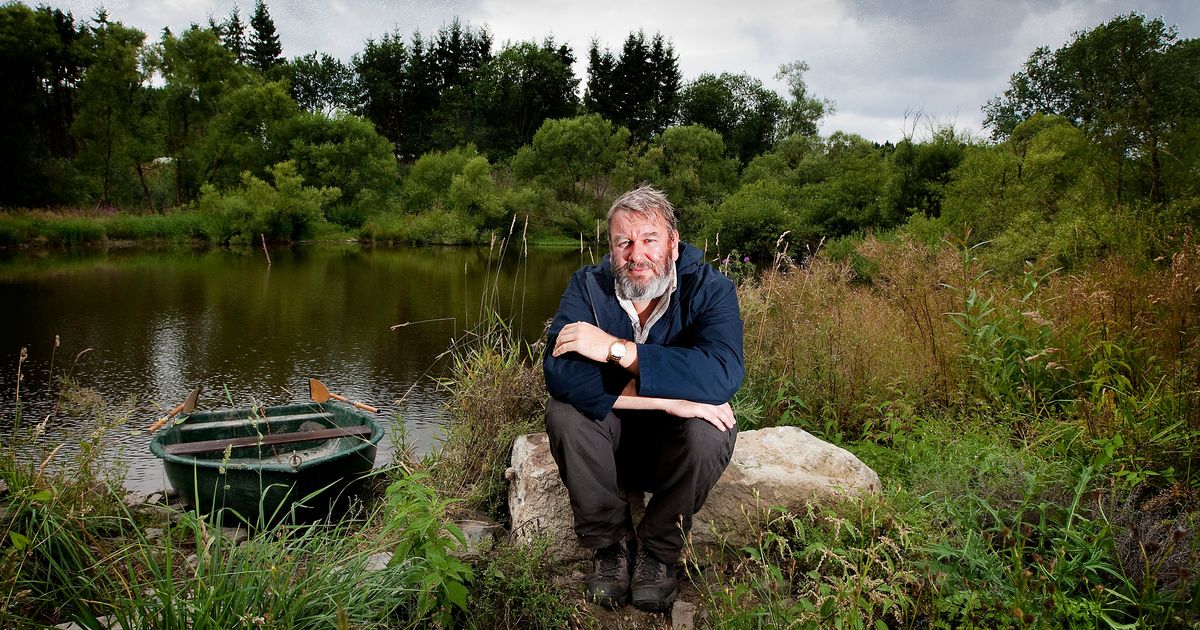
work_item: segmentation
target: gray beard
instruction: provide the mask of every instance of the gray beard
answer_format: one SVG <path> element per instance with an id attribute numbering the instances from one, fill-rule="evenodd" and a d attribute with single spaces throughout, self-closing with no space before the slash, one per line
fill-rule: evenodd
<path id="1" fill-rule="evenodd" d="M 670 273 L 658 273 L 653 277 L 640 286 L 628 276 L 624 268 L 616 270 L 617 289 L 618 297 L 624 299 L 637 302 L 653 300 L 665 294 L 670 289 Z"/>

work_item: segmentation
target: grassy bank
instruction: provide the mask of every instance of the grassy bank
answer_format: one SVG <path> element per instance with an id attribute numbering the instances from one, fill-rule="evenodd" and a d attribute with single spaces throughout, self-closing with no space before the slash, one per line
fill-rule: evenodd
<path id="1" fill-rule="evenodd" d="M 820 255 L 805 265 L 755 275 L 736 269 L 746 331 L 747 380 L 734 403 L 743 429 L 793 424 L 852 451 L 880 474 L 882 495 L 793 513 L 774 509 L 761 516 L 757 541 L 687 565 L 689 598 L 699 606 L 698 622 L 709 627 L 1196 627 L 1200 622 L 1200 536 L 1200 379 L 1200 246 L 1186 237 L 1173 242 L 1174 256 L 1146 265 L 1111 259 L 1070 273 L 1034 268 L 1002 278 L 984 268 L 978 251 L 895 239 L 861 241 L 844 264 Z M 355 520 L 334 525 L 288 528 L 235 547 L 195 519 L 124 507 L 118 493 L 76 465 L 73 475 L 52 472 L 54 445 L 38 443 L 36 426 L 21 430 L 39 455 L 17 459 L 7 447 L 0 469 L 8 488 L 0 531 L 0 627 L 111 615 L 130 626 L 551 627 L 604 625 L 614 619 L 579 603 L 575 581 L 554 578 L 573 569 L 548 565 L 538 552 L 504 546 L 459 563 L 449 551 L 457 546 L 453 515 L 504 516 L 504 469 L 513 436 L 538 429 L 544 397 L 537 347 L 521 343 L 495 322 L 456 342 L 450 388 L 452 421 L 441 453 L 382 474 L 380 493 Z M 395 553 L 384 571 L 360 570 L 380 550 Z M 120 416 L 91 409 L 99 428 L 121 426 Z M 626 627 L 653 622 L 635 618 Z"/>

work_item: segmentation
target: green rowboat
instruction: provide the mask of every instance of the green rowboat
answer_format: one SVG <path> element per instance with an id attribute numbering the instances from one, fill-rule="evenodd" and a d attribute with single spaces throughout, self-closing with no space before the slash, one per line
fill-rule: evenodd
<path id="1" fill-rule="evenodd" d="M 267 526 L 286 521 L 313 521 L 341 513 L 355 496 L 359 480 L 372 470 L 383 429 L 376 420 L 350 405 L 329 401 L 267 407 L 198 412 L 183 416 L 168 429 L 159 432 L 150 444 L 151 453 L 162 459 L 167 478 L 189 508 L 215 519 L 240 521 L 253 526 Z"/>

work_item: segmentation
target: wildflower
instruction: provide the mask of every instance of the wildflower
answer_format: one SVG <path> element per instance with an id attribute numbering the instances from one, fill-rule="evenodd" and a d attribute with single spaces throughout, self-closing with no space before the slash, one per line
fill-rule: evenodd
<path id="1" fill-rule="evenodd" d="M 745 263 L 749 263 L 751 259 L 750 258 L 748 255 L 746 256 L 744 256 L 742 262 Z"/>

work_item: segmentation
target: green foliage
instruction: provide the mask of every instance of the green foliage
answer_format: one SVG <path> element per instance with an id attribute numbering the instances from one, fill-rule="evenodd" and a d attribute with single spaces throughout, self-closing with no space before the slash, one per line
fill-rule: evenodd
<path id="1" fill-rule="evenodd" d="M 41 205 L 76 201 L 83 196 L 74 181 L 73 171 L 65 161 L 73 156 L 75 148 L 70 129 L 74 111 L 70 106 L 84 71 L 83 46 L 79 43 L 87 29 L 85 24 L 77 24 L 69 12 L 44 6 L 33 9 L 23 3 L 7 3 L 0 7 L 0 81 L 5 87 L 5 98 L 0 100 L 0 147 L 0 205 Z"/>
<path id="2" fill-rule="evenodd" d="M 1164 157 L 1174 153 L 1174 130 L 1194 124 L 1200 113 L 1195 97 L 1200 86 L 1200 41 L 1177 39 L 1177 29 L 1167 26 L 1161 17 L 1149 19 L 1139 13 L 1128 13 L 1096 27 L 1075 34 L 1071 42 L 1055 50 L 1040 47 L 1027 60 L 1022 71 L 1013 74 L 1007 91 L 984 106 L 985 121 L 1000 139 L 1013 132 L 1018 124 L 1038 113 L 1061 115 L 1080 127 L 1099 150 L 1101 179 L 1115 201 L 1126 202 L 1141 198 L 1159 204 L 1182 192 L 1195 190 L 1191 181 L 1167 181 L 1163 176 Z"/>
<path id="3" fill-rule="evenodd" d="M 420 571 L 405 572 L 404 585 L 416 591 L 416 602 L 413 609 L 405 611 L 402 617 L 411 620 L 431 619 L 443 627 L 451 625 L 454 610 L 467 611 L 468 586 L 474 578 L 473 570 L 453 553 L 466 544 L 462 533 L 456 525 L 447 522 L 449 503 L 439 498 L 430 487 L 423 484 L 423 475 L 415 473 L 403 476 L 389 485 L 386 495 L 384 534 L 397 534 L 399 539 L 389 565 L 401 567 L 415 560 L 420 563 Z"/>
<path id="4" fill-rule="evenodd" d="M 544 544 L 534 544 L 532 548 L 518 544 L 502 544 L 478 566 L 472 592 L 472 605 L 466 616 L 466 626 L 480 628 L 528 628 L 551 629 L 586 626 L 587 612 L 570 603 L 573 593 L 555 584 L 552 578 L 554 569 Z"/>
<path id="5" fill-rule="evenodd" d="M 154 129 L 141 107 L 144 97 L 142 90 L 146 77 L 139 66 L 138 57 L 145 35 L 140 31 L 104 21 L 84 35 L 83 43 L 89 50 L 89 68 L 79 89 L 80 106 L 72 126 L 72 135 L 81 143 L 75 165 L 99 180 L 98 205 L 108 205 L 116 201 L 140 197 L 133 175 L 145 157 L 149 135 Z"/>
<path id="6" fill-rule="evenodd" d="M 368 218 L 360 230 L 362 237 L 373 242 L 420 245 L 453 245 L 476 244 L 481 238 L 472 219 L 459 213 L 441 209 L 433 209 L 414 215 L 395 213 L 381 213 Z"/>
<path id="7" fill-rule="evenodd" d="M 473 85 L 492 56 L 490 33 L 485 29 L 472 29 L 455 20 L 441 28 L 433 38 L 427 39 L 418 31 L 413 33 L 407 45 L 399 32 L 386 34 L 379 40 L 368 40 L 364 49 L 353 61 L 362 94 L 362 115 L 373 122 L 380 133 L 394 143 L 396 153 L 401 159 L 410 160 L 435 149 L 445 150 L 476 140 L 478 107 L 488 104 L 475 102 L 470 96 L 484 86 Z M 483 122 L 496 127 L 491 119 Z M 510 141 L 499 143 L 508 147 Z"/>
<path id="8" fill-rule="evenodd" d="M 752 158 L 769 150 L 780 137 L 780 127 L 787 114 L 787 103 L 778 94 L 764 86 L 760 80 L 749 75 L 724 73 L 717 75 L 705 73 L 684 87 L 679 96 L 679 118 L 682 125 L 694 124 L 701 125 L 719 133 L 724 140 L 728 154 L 747 165 Z"/>
<path id="9" fill-rule="evenodd" d="M 570 117 L 577 111 L 578 99 L 575 92 L 578 82 L 573 73 L 574 56 L 568 46 L 555 44 L 552 37 L 540 43 L 524 42 L 507 45 L 480 69 L 478 80 L 473 83 L 475 128 L 463 129 L 461 138 L 471 138 L 491 156 L 508 156 L 532 141 L 534 135 L 546 120 Z"/>
<path id="10" fill-rule="evenodd" d="M 532 144 L 521 149 L 512 160 L 513 174 L 520 180 L 535 182 L 553 191 L 559 200 L 594 207 L 598 219 L 610 201 L 630 185 L 629 129 L 616 126 L 597 115 L 593 114 L 566 119 L 547 120 L 534 136 Z"/>
<path id="11" fill-rule="evenodd" d="M 235 89 L 224 95 L 218 107 L 219 111 L 211 120 L 200 145 L 194 155 L 202 164 L 203 182 L 221 188 L 235 185 L 246 171 L 259 176 L 265 175 L 268 166 L 280 161 L 270 145 L 270 139 L 275 135 L 278 127 L 297 115 L 297 106 L 288 93 L 286 84 L 279 82 L 255 82 Z"/>
<path id="12" fill-rule="evenodd" d="M 248 173 L 243 174 L 241 187 L 221 192 L 210 186 L 204 186 L 200 201 L 200 211 L 209 217 L 209 234 L 214 241 L 222 243 L 251 243 L 261 235 L 273 240 L 299 240 L 309 236 L 317 223 L 323 220 L 323 207 L 340 194 L 336 188 L 316 188 L 303 186 L 303 179 L 292 162 L 282 162 L 267 169 L 273 178 L 273 185 Z"/>
<path id="13" fill-rule="evenodd" d="M 668 128 L 659 135 L 639 160 L 636 168 L 639 179 L 650 182 L 665 192 L 678 211 L 681 223 L 686 226 L 689 222 L 688 207 L 699 202 L 718 203 L 736 184 L 737 162 L 731 158 L 726 158 L 724 144 L 718 133 L 697 125 Z"/>
<path id="14" fill-rule="evenodd" d="M 284 120 L 275 127 L 270 137 L 274 162 L 290 160 L 295 162 L 297 171 L 310 186 L 337 188 L 341 193 L 338 204 L 351 207 L 367 205 L 370 199 L 362 197 L 366 192 L 375 198 L 391 193 L 396 184 L 396 164 L 390 143 L 377 133 L 370 121 L 351 115 L 340 115 L 330 118 L 317 114 L 303 113 Z M 357 213 L 364 216 L 375 208 L 365 208 Z"/>
<path id="15" fill-rule="evenodd" d="M 646 142 L 664 131 L 676 116 L 678 96 L 682 78 L 672 43 L 657 32 L 648 42 L 644 32 L 639 30 L 628 35 L 619 54 L 615 56 L 608 48 L 601 52 L 598 41 L 593 40 L 589 48 L 587 78 L 582 107 L 588 112 L 597 114 L 619 126 L 629 129 L 634 142 Z"/>
<path id="16" fill-rule="evenodd" d="M 283 63 L 282 54 L 282 46 L 275 25 L 264 0 L 256 0 L 254 11 L 249 22 L 251 29 L 248 42 L 247 63 L 264 75 L 268 75 L 274 69 Z"/>
<path id="17" fill-rule="evenodd" d="M 332 116 L 337 113 L 347 113 L 353 111 L 358 105 L 354 72 L 351 66 L 327 53 L 319 53 L 314 51 L 306 55 L 294 58 L 283 66 L 282 73 L 288 80 L 291 95 L 300 108 L 310 113 Z"/>
<path id="18" fill-rule="evenodd" d="M 781 135 L 786 137 L 795 134 L 815 137 L 818 133 L 817 126 L 820 120 L 835 113 L 836 109 L 834 103 L 828 99 L 819 99 L 810 95 L 803 75 L 811 69 L 805 61 L 796 61 L 781 65 L 774 79 L 786 81 L 791 100 L 788 104 L 780 128 Z"/>
<path id="19" fill-rule="evenodd" d="M 763 180 L 743 186 L 706 214 L 698 217 L 700 225 L 699 231 L 707 243 L 729 243 L 737 247 L 757 261 L 771 260 L 781 239 L 799 240 L 814 239 L 820 237 L 812 227 L 802 225 L 792 210 L 801 202 L 797 190 L 777 180 Z M 720 247 L 715 247 L 718 256 L 722 253 Z"/>
<path id="20" fill-rule="evenodd" d="M 470 145 L 447 151 L 432 151 L 421 156 L 411 168 L 402 182 L 401 193 L 406 209 L 410 212 L 421 212 L 447 206 L 447 196 L 454 177 L 461 174 L 469 161 L 478 156 L 474 146 Z"/>
<path id="21" fill-rule="evenodd" d="M 490 316 L 473 331 L 456 341 L 452 349 L 453 362 L 450 376 L 441 382 L 451 393 L 452 397 L 448 404 L 451 416 L 446 430 L 447 435 L 438 459 L 439 464 L 431 470 L 435 485 L 445 494 L 463 499 L 465 507 L 500 516 L 505 509 L 508 482 L 504 477 L 513 440 L 521 435 L 536 431 L 540 423 L 547 397 L 540 362 L 540 348 L 521 340 L 509 326 Z"/>
<path id="22" fill-rule="evenodd" d="M 984 296 L 975 288 L 958 290 L 963 297 L 964 310 L 947 314 L 966 336 L 967 342 L 963 358 L 969 364 L 966 373 L 971 381 L 973 391 L 1000 405 L 1027 409 L 1039 414 L 1046 406 L 1059 403 L 1058 396 L 1071 380 L 1064 367 L 1053 359 L 1059 349 L 1052 346 L 1052 327 L 1038 314 L 1034 298 L 1040 284 L 1047 278 L 1028 270 L 1022 278 L 1023 294 L 1010 305 L 997 305 L 992 297 Z"/>

